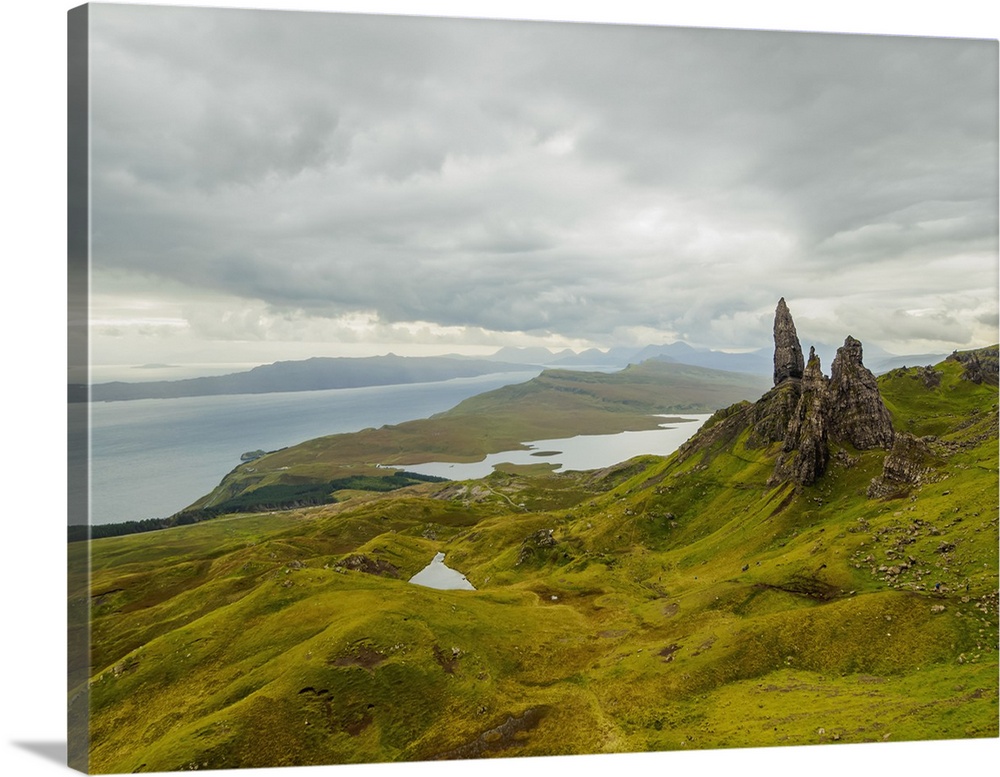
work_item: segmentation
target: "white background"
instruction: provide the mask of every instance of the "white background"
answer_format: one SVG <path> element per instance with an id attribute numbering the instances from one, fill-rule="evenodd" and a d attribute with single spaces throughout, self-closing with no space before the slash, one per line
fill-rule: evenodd
<path id="1" fill-rule="evenodd" d="M 0 379 L 3 413 L 0 442 L 0 592 L 3 596 L 0 638 L 2 644 L 0 774 L 30 777 L 65 773 L 65 363 L 65 59 L 66 13 L 75 3 L 52 0 L 7 0 L 0 23 L 3 93 L 0 231 L 4 272 L 0 285 L 3 344 Z M 701 0 L 672 5 L 634 0 L 562 0 L 390 1 L 274 0 L 246 3 L 218 0 L 216 6 L 664 24 L 696 26 L 998 38 L 998 13 L 990 2 L 962 0 L 933 3 L 843 0 L 818 4 L 755 0 L 740 2 Z M 862 745 L 542 759 L 509 759 L 434 765 L 434 775 L 505 775 L 512 769 L 531 775 L 572 769 L 586 774 L 625 771 L 633 777 L 658 774 L 827 775 L 990 773 L 1000 761 L 1000 739 L 933 743 Z M 348 774 L 370 777 L 432 774 L 428 765 L 245 770 L 241 776 Z"/>

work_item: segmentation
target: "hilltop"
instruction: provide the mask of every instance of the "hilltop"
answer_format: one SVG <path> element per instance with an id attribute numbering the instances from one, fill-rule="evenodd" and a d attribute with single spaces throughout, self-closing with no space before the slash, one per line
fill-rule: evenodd
<path id="1" fill-rule="evenodd" d="M 897 369 L 876 379 L 864 365 L 862 344 L 848 336 L 825 376 L 817 358 L 804 356 L 784 301 L 776 311 L 773 383 L 757 400 L 729 403 L 670 458 L 643 456 L 601 471 L 565 474 L 498 472 L 480 481 L 414 484 L 391 494 L 366 493 L 342 503 L 267 513 L 239 514 L 149 534 L 92 541 L 93 586 L 72 593 L 91 602 L 94 646 L 90 682 L 92 769 L 131 771 L 956 738 L 998 736 L 998 440 L 997 347 L 962 353 L 928 367 Z M 439 591 L 406 582 L 440 552 L 477 590 Z M 610 401 L 609 389 L 597 380 L 584 402 Z M 615 402 L 629 402 L 615 385 Z"/>

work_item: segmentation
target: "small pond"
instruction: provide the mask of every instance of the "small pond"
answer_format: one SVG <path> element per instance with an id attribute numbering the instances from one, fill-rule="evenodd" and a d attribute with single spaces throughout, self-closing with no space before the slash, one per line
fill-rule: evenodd
<path id="1" fill-rule="evenodd" d="M 443 564 L 445 554 L 439 551 L 427 566 L 410 578 L 409 582 L 415 584 L 436 589 L 447 590 L 459 589 L 464 590 L 476 590 L 463 574 Z"/>

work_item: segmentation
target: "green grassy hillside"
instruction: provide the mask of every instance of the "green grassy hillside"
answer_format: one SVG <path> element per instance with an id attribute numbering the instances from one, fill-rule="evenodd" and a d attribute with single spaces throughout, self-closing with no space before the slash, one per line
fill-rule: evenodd
<path id="1" fill-rule="evenodd" d="M 781 444 L 749 446 L 750 430 L 720 436 L 724 414 L 668 460 L 648 455 L 597 473 L 499 472 L 478 482 L 417 484 L 388 494 L 361 493 L 352 501 L 264 514 L 237 514 L 190 526 L 92 542 L 91 769 L 124 772 L 211 768 L 998 736 L 998 415 L 996 386 L 967 380 L 962 364 L 950 360 L 935 367 L 893 371 L 878 381 L 895 428 L 921 440 L 910 464 L 920 477 L 875 497 L 871 482 L 885 475 L 886 451 L 834 447 L 827 472 L 811 487 L 769 483 Z M 476 586 L 476 591 L 439 591 L 406 582 L 439 551 Z M 634 401 L 626 388 L 596 383 L 582 395 L 585 403 Z M 451 411 L 450 418 L 485 407 L 502 414 L 502 397 L 486 395 Z"/>

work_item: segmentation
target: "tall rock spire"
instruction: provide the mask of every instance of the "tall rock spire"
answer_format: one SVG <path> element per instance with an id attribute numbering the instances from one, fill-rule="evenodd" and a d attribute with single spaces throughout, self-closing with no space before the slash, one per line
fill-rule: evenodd
<path id="1" fill-rule="evenodd" d="M 804 372 L 804 360 L 802 350 L 791 315 L 783 297 L 779 300 L 775 313 L 773 334 L 775 346 L 774 357 L 774 386 L 779 385 L 788 378 L 801 379 Z"/>

